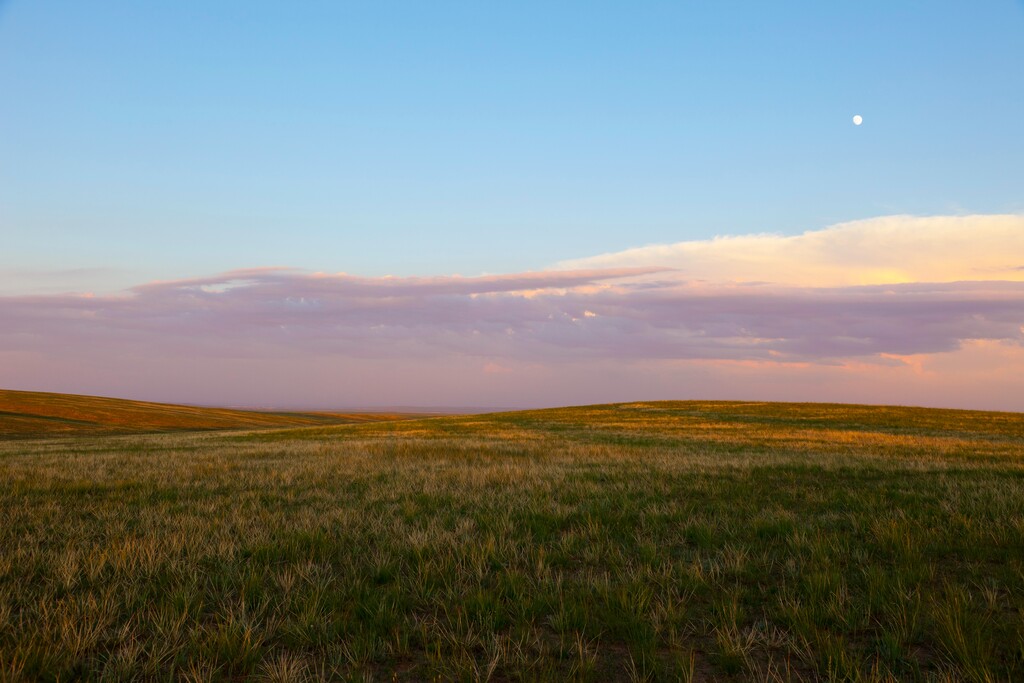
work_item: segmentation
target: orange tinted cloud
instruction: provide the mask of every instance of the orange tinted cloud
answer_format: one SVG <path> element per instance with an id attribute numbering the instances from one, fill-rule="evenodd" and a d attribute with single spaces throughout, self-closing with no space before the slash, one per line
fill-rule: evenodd
<path id="1" fill-rule="evenodd" d="M 890 216 L 846 223 L 793 236 L 769 235 L 749 235 L 650 246 L 563 262 L 558 267 L 577 268 L 661 266 L 679 269 L 683 278 L 716 282 L 751 281 L 819 287 L 902 283 L 995 280 L 1024 281 L 1024 215 L 975 215 L 926 217 Z"/>

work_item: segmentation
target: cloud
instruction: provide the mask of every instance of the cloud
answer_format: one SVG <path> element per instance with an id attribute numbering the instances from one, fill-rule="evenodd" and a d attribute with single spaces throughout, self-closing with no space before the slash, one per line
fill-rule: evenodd
<path id="1" fill-rule="evenodd" d="M 31 294 L 41 294 L 73 291 L 87 288 L 91 290 L 116 291 L 131 284 L 133 279 L 137 280 L 138 274 L 127 269 L 104 267 L 67 268 L 63 269 L 48 268 L 0 267 L 0 295 Z"/>
<path id="2" fill-rule="evenodd" d="M 209 277 L 145 283 L 116 294 L 0 295 L 0 385 L 98 393 L 108 386 L 117 394 L 188 401 L 275 404 L 281 395 L 331 397 L 334 405 L 366 403 L 369 395 L 384 403 L 539 405 L 558 397 L 575 402 L 671 397 L 671 377 L 685 377 L 698 396 L 722 396 L 722 382 L 736 382 L 734 396 L 769 394 L 780 382 L 805 394 L 776 393 L 785 398 L 839 398 L 811 380 L 856 388 L 858 400 L 874 386 L 880 402 L 889 402 L 897 388 L 884 382 L 925 382 L 933 393 L 944 384 L 924 369 L 939 366 L 943 377 L 955 375 L 956 362 L 937 363 L 935 357 L 970 358 L 962 373 L 998 383 L 1024 367 L 1024 276 L 1011 268 L 971 279 L 960 276 L 995 263 L 1017 262 L 1018 234 L 1003 230 L 1020 219 L 1005 216 L 983 221 L 968 219 L 879 219 L 789 238 L 759 236 L 680 245 L 667 250 L 678 258 L 659 262 L 642 249 L 625 258 L 583 259 L 581 268 L 477 277 L 370 278 L 278 268 L 243 269 Z M 877 253 L 877 274 L 927 242 L 930 255 L 953 253 L 947 241 L 964 250 L 963 262 L 930 264 L 924 256 L 907 256 L 902 273 L 919 281 L 853 285 L 856 269 Z M 954 226 L 978 226 L 976 248 L 970 252 Z M 839 381 L 844 371 L 877 378 L 875 383 Z M 831 259 L 800 268 L 793 255 Z M 751 277 L 744 276 L 739 257 L 752 264 Z M 152 387 L 178 387 L 176 394 L 161 394 Z M 906 232 L 922 225 L 927 239 Z M 960 376 L 956 391 L 970 384 Z"/>
<path id="3" fill-rule="evenodd" d="M 1024 260 L 1024 215 L 972 215 L 923 217 L 889 216 L 841 224 L 795 236 L 760 234 L 641 247 L 620 252 L 562 262 L 558 268 L 588 268 L 638 266 L 659 266 L 679 269 L 688 279 L 719 281 L 749 281 L 812 286 L 839 286 L 968 280 L 1024 280 L 1023 268 L 1006 265 Z"/>
<path id="4" fill-rule="evenodd" d="M 453 354 L 547 362 L 575 359 L 753 359 L 800 362 L 826 362 L 869 355 L 930 353 L 954 350 L 968 338 L 1021 342 L 1024 313 L 1024 282 L 975 282 L 815 288 L 694 283 L 670 279 L 651 281 L 652 268 L 533 273 L 475 278 L 363 278 L 272 270 L 235 271 L 215 277 L 146 284 L 120 296 L 37 296 L 0 298 L 1 343 L 5 349 L 48 348 L 58 354 L 70 345 L 108 349 L 143 348 L 164 356 L 199 353 L 256 357 L 317 352 L 356 357 L 427 358 Z"/>

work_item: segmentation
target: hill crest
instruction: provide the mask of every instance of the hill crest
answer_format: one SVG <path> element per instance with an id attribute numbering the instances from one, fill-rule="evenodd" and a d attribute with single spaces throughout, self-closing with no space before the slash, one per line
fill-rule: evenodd
<path id="1" fill-rule="evenodd" d="M 0 389 L 0 437 L 37 437 L 71 435 L 102 435 L 189 431 L 301 427 L 407 419 L 420 416 L 406 413 L 262 411 L 191 406 L 82 395 Z"/>

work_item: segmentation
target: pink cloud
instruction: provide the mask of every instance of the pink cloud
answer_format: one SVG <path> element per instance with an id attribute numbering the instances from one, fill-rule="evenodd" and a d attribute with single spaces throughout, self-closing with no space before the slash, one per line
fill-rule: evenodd
<path id="1" fill-rule="evenodd" d="M 744 383 L 754 394 L 758 377 L 837 377 L 834 373 L 903 378 L 912 368 L 908 358 L 956 357 L 962 348 L 1004 364 L 1024 356 L 1024 282 L 995 281 L 824 287 L 686 282 L 678 273 L 654 266 L 529 273 L 480 277 L 374 278 L 306 273 L 287 269 L 252 269 L 203 278 L 143 284 L 117 296 L 0 296 L 0 358 L 21 359 L 0 364 L 0 385 L 91 392 L 107 381 L 111 392 L 159 399 L 257 404 L 301 403 L 299 389 L 287 383 L 302 381 L 309 403 L 343 405 L 382 403 L 536 405 L 564 395 L 566 402 L 654 398 L 665 389 L 653 368 L 665 375 L 704 378 L 690 387 L 714 387 L 713 377 Z M 555 377 L 575 377 L 576 394 L 561 388 Z M 118 375 L 118 385 L 99 371 Z M 811 390 L 803 398 L 827 397 Z M 876 402 L 888 402 L 879 387 Z"/>

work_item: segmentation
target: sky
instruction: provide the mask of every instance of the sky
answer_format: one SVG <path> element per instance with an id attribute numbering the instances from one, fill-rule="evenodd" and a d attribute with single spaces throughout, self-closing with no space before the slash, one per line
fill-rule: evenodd
<path id="1" fill-rule="evenodd" d="M 1024 410 L 1024 93 L 1024 2 L 639 2 L 635 3 L 261 2 L 96 3 L 0 1 L 0 387 L 100 394 L 189 403 L 318 408 L 385 405 L 522 407 L 670 398 L 813 400 Z"/>

